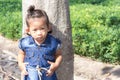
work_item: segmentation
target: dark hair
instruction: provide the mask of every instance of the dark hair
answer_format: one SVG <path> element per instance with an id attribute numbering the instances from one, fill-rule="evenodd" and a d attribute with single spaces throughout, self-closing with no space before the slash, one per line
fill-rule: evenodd
<path id="1" fill-rule="evenodd" d="M 46 25 L 49 26 L 49 19 L 45 11 L 39 9 L 35 9 L 35 5 L 34 7 L 33 5 L 29 7 L 27 11 L 26 22 L 27 26 L 29 26 L 28 20 L 31 18 L 38 18 L 45 17 L 46 19 Z"/>

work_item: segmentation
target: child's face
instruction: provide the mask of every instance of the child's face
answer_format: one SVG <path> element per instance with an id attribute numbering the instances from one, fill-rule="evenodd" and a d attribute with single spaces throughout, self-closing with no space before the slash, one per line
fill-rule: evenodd
<path id="1" fill-rule="evenodd" d="M 38 42 L 40 43 L 44 41 L 48 32 L 48 28 L 46 24 L 45 19 L 44 17 L 40 18 L 32 18 L 28 20 L 29 25 L 28 30 L 29 34 Z"/>

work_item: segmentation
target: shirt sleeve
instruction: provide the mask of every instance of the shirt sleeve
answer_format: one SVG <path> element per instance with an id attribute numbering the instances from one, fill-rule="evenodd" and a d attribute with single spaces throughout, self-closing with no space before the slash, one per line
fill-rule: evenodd
<path id="1" fill-rule="evenodd" d="M 61 42 L 58 38 L 57 40 L 58 41 L 57 50 L 60 49 L 61 49 Z"/>
<path id="2" fill-rule="evenodd" d="M 18 43 L 19 50 L 20 49 L 24 51 L 22 44 L 22 39 L 20 39 Z"/>

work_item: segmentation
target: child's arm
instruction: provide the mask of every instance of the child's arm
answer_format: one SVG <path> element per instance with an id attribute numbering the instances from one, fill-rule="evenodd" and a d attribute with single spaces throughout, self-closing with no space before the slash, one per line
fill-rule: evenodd
<path id="1" fill-rule="evenodd" d="M 18 57 L 18 65 L 20 69 L 22 74 L 25 75 L 27 75 L 27 73 L 24 62 L 25 53 L 21 50 L 19 50 Z"/>
<path id="2" fill-rule="evenodd" d="M 56 52 L 55 57 L 56 58 L 55 62 L 51 62 L 49 61 L 47 62 L 51 65 L 47 73 L 47 76 L 51 76 L 55 70 L 59 67 L 61 62 L 62 62 L 62 57 L 61 50 L 59 48 Z"/>

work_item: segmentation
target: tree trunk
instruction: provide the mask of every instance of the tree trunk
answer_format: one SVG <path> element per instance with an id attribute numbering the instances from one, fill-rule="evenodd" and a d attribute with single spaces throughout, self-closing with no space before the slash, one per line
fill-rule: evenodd
<path id="1" fill-rule="evenodd" d="M 26 12 L 26 11 L 30 5 L 35 5 L 35 7 L 41 9 L 45 10 L 48 15 L 50 21 L 53 25 L 52 24 L 53 33 L 51 33 L 62 41 L 62 48 L 63 60 L 61 65 L 57 71 L 58 80 L 73 80 L 73 56 L 72 41 L 71 26 L 70 22 L 69 7 L 68 0 L 28 0 L 30 1 L 26 0 L 22 0 L 23 14 L 23 32 L 24 34 L 24 30 L 26 26 L 25 22 Z"/>

